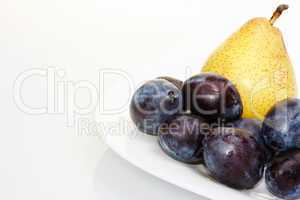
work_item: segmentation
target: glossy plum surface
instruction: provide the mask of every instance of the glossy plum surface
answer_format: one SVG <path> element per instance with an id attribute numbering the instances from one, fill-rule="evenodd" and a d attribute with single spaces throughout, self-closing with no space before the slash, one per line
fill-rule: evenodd
<path id="1" fill-rule="evenodd" d="M 243 118 L 232 122 L 226 123 L 227 127 L 231 127 L 235 128 L 244 129 L 248 130 L 250 135 L 253 136 L 261 147 L 262 152 L 264 153 L 266 157 L 266 161 L 268 161 L 272 158 L 273 154 L 271 150 L 267 148 L 265 144 L 264 145 L 264 141 L 261 130 L 262 126 L 262 121 L 255 119 Z"/>
<path id="2" fill-rule="evenodd" d="M 181 111 L 182 107 L 182 96 L 181 91 L 174 85 L 168 81 L 160 79 L 156 79 L 147 82 L 138 89 L 134 94 L 131 101 L 130 108 L 130 115 L 132 120 L 139 130 L 145 133 L 152 135 L 158 135 L 158 129 L 161 123 L 171 116 Z"/>
<path id="3" fill-rule="evenodd" d="M 163 79 L 168 81 L 175 85 L 177 88 L 182 89 L 183 83 L 184 82 L 180 80 L 169 76 L 164 76 L 156 78 L 159 79 Z"/>
<path id="4" fill-rule="evenodd" d="M 190 111 L 194 114 L 201 115 L 206 119 L 210 121 L 215 121 L 219 118 L 229 121 L 237 119 L 242 115 L 243 109 L 241 100 L 240 95 L 234 85 L 228 80 L 222 76 L 211 73 L 203 73 L 192 77 L 184 82 L 183 89 L 182 88 L 183 93 L 184 107 L 185 109 Z"/>
<path id="5" fill-rule="evenodd" d="M 203 159 L 203 147 L 202 142 L 209 129 L 209 126 L 203 118 L 196 116 L 188 114 L 179 114 L 172 117 L 160 126 L 159 133 L 159 143 L 163 151 L 168 155 L 174 159 L 185 163 L 192 164 L 198 164 L 202 163 Z"/>
<path id="6" fill-rule="evenodd" d="M 267 166 L 265 178 L 268 190 L 277 197 L 290 200 L 295 199 L 300 199 L 300 150 L 290 150 L 279 155 L 271 162 Z"/>
<path id="7" fill-rule="evenodd" d="M 273 106 L 267 114 L 265 119 L 263 123 L 262 132 L 263 137 L 265 142 L 268 147 L 272 149 L 276 152 L 280 152 L 295 148 L 300 148 L 300 100 L 296 99 L 287 99 L 280 102 Z"/>
<path id="8" fill-rule="evenodd" d="M 259 143 L 264 143 L 263 138 L 261 135 L 261 131 L 262 123 L 260 120 L 254 119 L 242 118 L 228 123 L 227 124 L 229 127 L 231 127 L 229 126 L 236 128 L 244 129 L 248 130 L 251 134 Z"/>
<path id="9" fill-rule="evenodd" d="M 250 135 L 249 132 L 244 129 L 230 128 L 226 128 L 216 128 L 212 130 L 211 134 L 207 135 L 203 141 L 204 149 L 204 161 L 206 166 L 212 177 L 213 177 L 218 181 L 230 187 L 238 189 L 251 189 L 256 185 L 263 175 L 264 163 L 264 156 L 261 152 L 260 147 L 255 138 Z"/>

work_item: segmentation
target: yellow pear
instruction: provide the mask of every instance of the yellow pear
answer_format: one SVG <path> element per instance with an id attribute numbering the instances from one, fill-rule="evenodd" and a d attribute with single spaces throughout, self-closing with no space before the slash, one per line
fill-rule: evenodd
<path id="1" fill-rule="evenodd" d="M 286 49 L 281 32 L 278 28 L 274 27 L 274 23 L 284 10 L 288 9 L 288 5 L 280 5 L 274 13 L 271 19 L 261 18 L 255 18 L 249 21 L 221 45 L 208 59 L 202 70 L 204 72 L 211 72 L 219 74 L 231 80 L 236 86 L 241 96 L 244 108 L 243 117 L 263 119 L 265 115 L 268 111 L 275 103 L 288 97 L 292 97 L 296 96 L 297 91 L 293 68 Z"/>

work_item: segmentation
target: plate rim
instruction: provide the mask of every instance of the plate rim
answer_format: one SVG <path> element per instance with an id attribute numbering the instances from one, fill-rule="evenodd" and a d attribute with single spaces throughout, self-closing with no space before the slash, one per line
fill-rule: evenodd
<path id="1" fill-rule="evenodd" d="M 201 189 L 203 190 L 196 191 L 191 187 L 187 184 L 184 184 L 173 181 L 164 176 L 162 176 L 152 171 L 146 166 L 142 166 L 142 164 L 136 160 L 129 156 L 120 149 L 115 147 L 116 146 L 118 142 L 115 142 L 117 140 L 111 139 L 116 136 L 115 135 L 111 136 L 110 135 L 106 135 L 104 139 L 104 141 L 110 149 L 123 159 L 144 172 L 153 176 L 163 181 L 190 192 L 203 197 L 206 198 L 216 200 L 231 200 L 234 198 L 233 197 L 237 199 L 248 200 L 258 199 L 249 194 L 249 192 L 247 196 L 247 190 L 243 190 L 241 191 L 233 189 L 221 184 L 217 183 L 213 181 L 207 181 L 207 185 L 203 188 L 213 187 L 208 190 Z M 218 191 L 218 189 L 222 189 L 222 194 L 219 193 L 221 192 L 211 192 L 211 190 Z M 126 134 L 121 134 L 117 136 L 120 137 L 126 137 Z M 198 175 L 203 178 L 205 178 L 200 174 Z M 154 136 L 148 136 L 151 137 L 156 137 Z"/>

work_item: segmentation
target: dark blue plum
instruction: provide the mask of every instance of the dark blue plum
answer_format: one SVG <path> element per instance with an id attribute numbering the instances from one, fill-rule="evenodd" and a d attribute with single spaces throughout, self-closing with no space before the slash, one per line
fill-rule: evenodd
<path id="1" fill-rule="evenodd" d="M 263 123 L 262 130 L 262 134 L 264 138 L 265 144 L 275 152 L 280 152 L 295 148 L 300 148 L 300 100 L 296 99 L 287 99 L 280 102 L 273 106 L 267 114 Z"/>
<path id="2" fill-rule="evenodd" d="M 219 119 L 222 119 L 226 121 L 230 121 L 238 119 L 242 115 L 243 109 L 241 98 L 239 93 L 233 84 L 227 79 L 219 75 L 211 73 L 203 73 L 192 77 L 184 82 L 183 89 L 184 108 L 194 114 L 199 115 L 203 117 L 211 122 L 213 122 Z"/>
<path id="3" fill-rule="evenodd" d="M 266 155 L 266 162 L 270 160 L 272 158 L 273 154 L 271 150 L 267 148 L 265 144 L 264 145 L 264 141 L 261 130 L 262 126 L 262 122 L 261 121 L 256 119 L 243 118 L 226 124 L 226 126 L 235 128 L 244 129 L 248 130 L 251 136 L 253 136 L 261 147 L 262 152 Z"/>
<path id="4" fill-rule="evenodd" d="M 254 137 L 252 137 L 248 131 L 244 129 L 228 128 L 221 127 L 213 129 L 211 133 L 205 137 L 203 142 L 204 148 L 204 161 L 206 166 L 212 177 L 221 183 L 236 189 L 252 189 L 259 181 L 262 178 L 265 161 L 259 145 Z"/>
<path id="5" fill-rule="evenodd" d="M 159 133 L 159 143 L 163 151 L 168 155 L 174 159 L 185 163 L 192 164 L 198 164 L 202 163 L 203 159 L 203 147 L 202 142 L 205 136 L 209 130 L 209 126 L 203 118 L 196 116 L 188 114 L 179 114 L 173 116 L 160 126 Z"/>
<path id="6" fill-rule="evenodd" d="M 275 157 L 273 161 L 268 164 L 266 171 L 265 178 L 268 190 L 277 197 L 289 200 L 300 199 L 300 150 L 289 150 L 289 151 L 282 153 Z"/>
<path id="7" fill-rule="evenodd" d="M 152 135 L 158 135 L 158 129 L 161 123 L 174 114 L 179 113 L 182 109 L 182 95 L 180 90 L 173 84 L 168 81 L 161 79 L 156 79 L 147 82 L 138 89 L 134 94 L 131 101 L 130 108 L 130 115 L 132 120 L 139 130 L 147 134 Z"/>

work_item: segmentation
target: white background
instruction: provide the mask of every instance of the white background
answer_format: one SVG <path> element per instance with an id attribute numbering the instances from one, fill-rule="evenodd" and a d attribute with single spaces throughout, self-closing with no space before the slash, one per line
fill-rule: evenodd
<path id="1" fill-rule="evenodd" d="M 97 85 L 99 81 L 98 71 L 104 68 L 121 69 L 134 79 L 135 84 L 162 75 L 170 75 L 183 79 L 185 67 L 189 66 L 194 73 L 198 72 L 208 55 L 228 36 L 250 18 L 260 16 L 270 17 L 274 9 L 279 3 L 288 3 L 291 7 L 276 24 L 282 30 L 287 47 L 297 73 L 299 73 L 300 63 L 299 55 L 300 50 L 299 35 L 300 1 L 252 0 L 245 1 L 235 0 L 209 0 L 205 1 L 195 0 L 84 0 L 0 0 L 0 33 L 1 105 L 0 174 L 0 199 L 11 200 L 29 199 L 34 200 L 47 199 L 51 200 L 114 199 L 202 199 L 197 196 L 160 181 L 131 166 L 111 152 L 106 150 L 106 146 L 100 137 L 92 136 L 79 136 L 75 127 L 68 127 L 65 114 L 50 114 L 34 115 L 25 113 L 13 103 L 13 84 L 20 73 L 31 68 L 46 69 L 51 66 L 64 71 L 65 75 L 61 81 L 72 81 L 87 80 Z M 105 82 L 106 90 L 99 94 L 105 98 L 105 107 L 114 108 L 127 103 L 128 95 L 128 85 L 116 77 L 110 77 Z M 24 101 L 31 106 L 42 106 L 47 104 L 47 89 L 44 77 L 36 77 L 25 82 L 23 86 Z M 81 90 L 76 97 L 80 105 L 88 104 L 87 94 Z M 101 120 L 103 116 L 99 113 L 93 112 L 86 117 Z M 173 68 L 182 69 L 182 74 L 173 74 Z"/>

